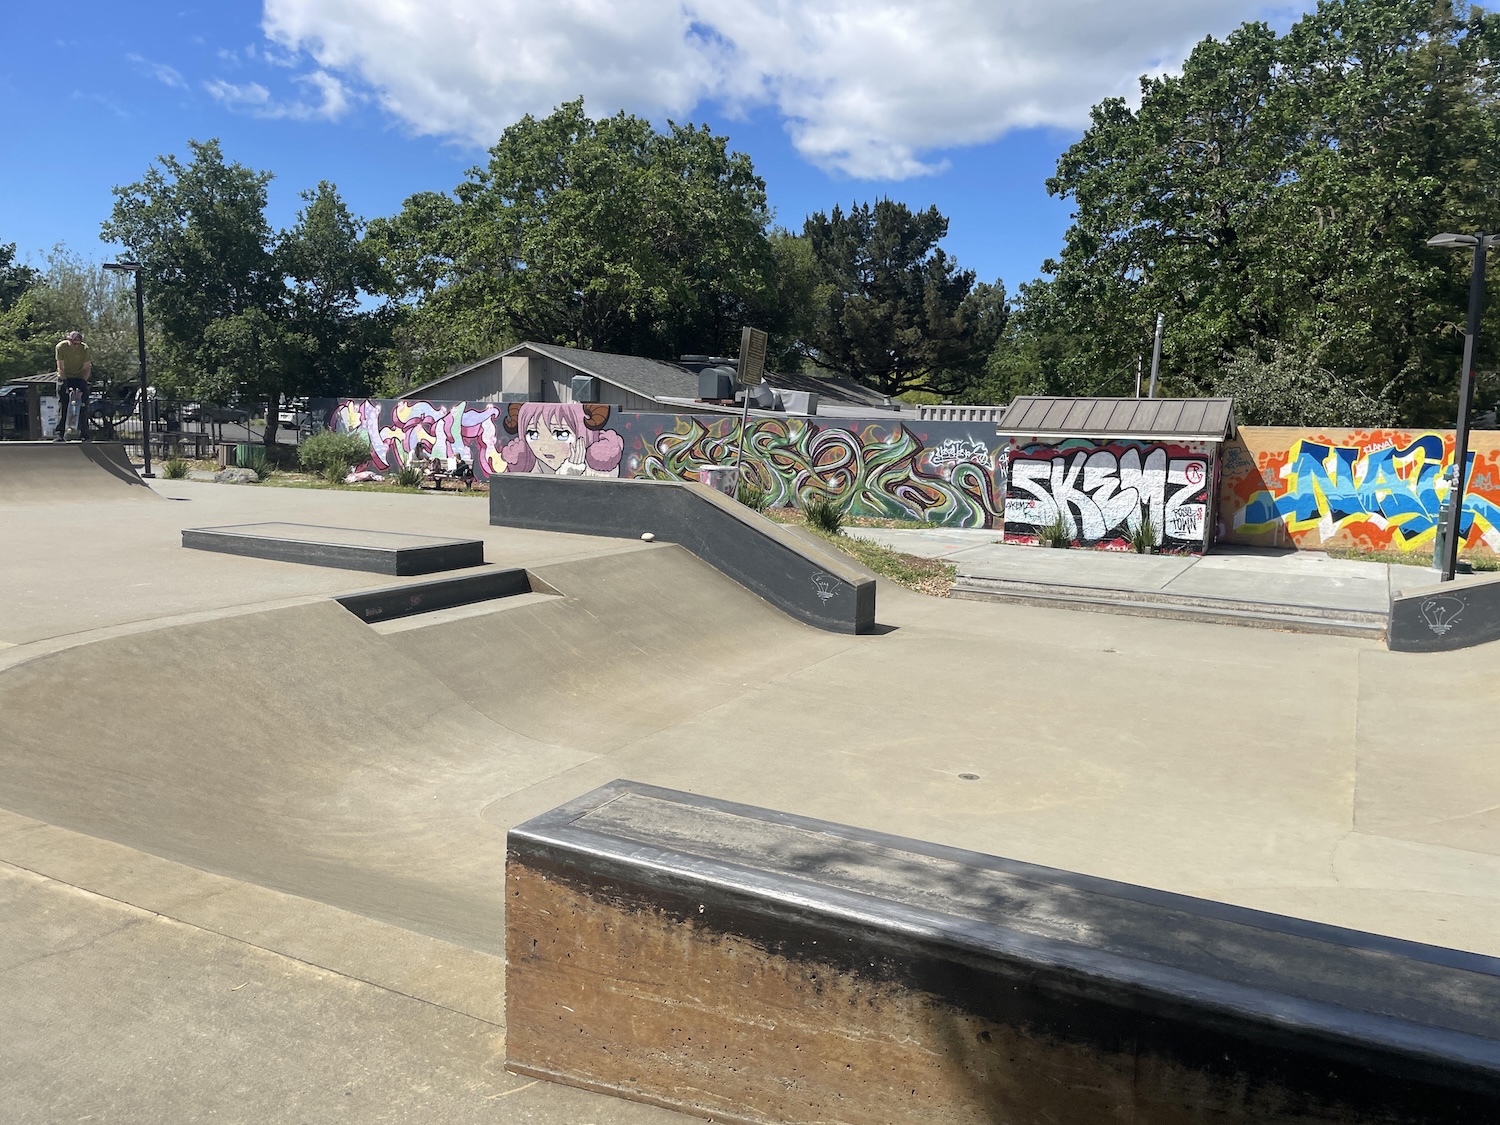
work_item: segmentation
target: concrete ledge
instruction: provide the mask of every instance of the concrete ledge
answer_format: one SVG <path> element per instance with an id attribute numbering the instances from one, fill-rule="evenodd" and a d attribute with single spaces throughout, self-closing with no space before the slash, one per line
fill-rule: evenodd
<path id="1" fill-rule="evenodd" d="M 365 571 L 397 576 L 410 576 L 484 565 L 483 540 L 462 540 L 428 536 L 289 523 L 261 523 L 182 530 L 182 546 L 189 548 L 319 566 Z"/>
<path id="2" fill-rule="evenodd" d="M 1388 648 L 1395 651 L 1426 652 L 1460 649 L 1500 639 L 1500 577 L 1487 578 L 1437 584 L 1406 591 L 1392 596 L 1387 637 Z"/>
<path id="3" fill-rule="evenodd" d="M 868 633 L 874 631 L 876 583 L 826 550 L 812 550 L 780 526 L 712 489 L 694 483 L 500 474 L 490 479 L 490 524 L 580 534 L 636 538 L 649 531 L 658 539 L 677 543 L 793 617 L 824 630 L 847 633 Z"/>
<path id="4" fill-rule="evenodd" d="M 339 597 L 337 601 L 356 616 L 367 622 L 388 620 L 534 592 L 532 579 L 524 569 L 507 569 L 364 591 Z M 539 592 L 554 593 L 550 588 L 542 584 Z"/>
<path id="5" fill-rule="evenodd" d="M 1500 960 L 1332 927 L 618 780 L 510 831 L 506 873 L 508 1067 L 730 1122 L 934 1123 L 1131 1121 L 1143 1125 L 1260 1122 L 1456 1123 L 1500 1119 Z"/>

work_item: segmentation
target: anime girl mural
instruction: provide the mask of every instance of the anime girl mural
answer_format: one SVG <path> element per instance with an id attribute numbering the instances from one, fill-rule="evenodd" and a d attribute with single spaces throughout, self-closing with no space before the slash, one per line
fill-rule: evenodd
<path id="1" fill-rule="evenodd" d="M 624 441 L 619 433 L 602 428 L 609 417 L 609 406 L 601 404 L 530 402 L 511 405 L 504 428 L 518 436 L 506 444 L 501 453 L 507 472 L 534 473 L 566 476 L 619 477 Z"/>

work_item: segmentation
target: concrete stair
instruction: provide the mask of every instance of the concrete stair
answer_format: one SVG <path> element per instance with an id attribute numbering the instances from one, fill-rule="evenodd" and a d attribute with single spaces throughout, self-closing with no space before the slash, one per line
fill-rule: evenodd
<path id="1" fill-rule="evenodd" d="M 951 598 L 992 601 L 1084 611 L 1224 624 L 1292 632 L 1346 636 L 1382 640 L 1386 634 L 1388 619 L 1385 613 L 1327 607 L 1258 602 L 1164 592 L 1074 586 L 965 575 L 960 575 L 949 593 Z"/>

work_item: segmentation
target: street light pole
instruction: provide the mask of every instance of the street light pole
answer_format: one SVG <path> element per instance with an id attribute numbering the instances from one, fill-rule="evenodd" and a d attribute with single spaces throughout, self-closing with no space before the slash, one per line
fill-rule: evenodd
<path id="1" fill-rule="evenodd" d="M 144 310 L 142 266 L 137 262 L 104 263 L 106 269 L 134 274 L 134 278 L 139 364 L 139 409 L 142 431 L 143 461 L 143 477 L 152 478 L 149 424 L 149 409 L 146 346 L 144 334 Z"/>
<path id="2" fill-rule="evenodd" d="M 1500 239 L 1482 232 L 1477 235 L 1440 234 L 1428 240 L 1427 245 L 1433 247 L 1472 247 L 1473 253 L 1467 323 L 1463 351 L 1458 410 L 1456 421 L 1454 459 L 1440 580 L 1446 582 L 1455 578 L 1467 472 L 1474 358 L 1480 326 L 1488 250 Z"/>

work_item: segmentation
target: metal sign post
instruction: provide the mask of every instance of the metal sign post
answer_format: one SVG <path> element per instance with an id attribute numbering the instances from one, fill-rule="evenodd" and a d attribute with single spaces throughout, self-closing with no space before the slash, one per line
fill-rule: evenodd
<path id="1" fill-rule="evenodd" d="M 742 330 L 739 359 L 737 367 L 737 379 L 743 388 L 744 400 L 738 436 L 733 478 L 735 495 L 738 500 L 740 489 L 740 473 L 748 422 L 748 414 L 751 388 L 759 386 L 764 377 L 765 361 L 768 343 L 768 334 L 762 330 L 746 326 Z"/>

